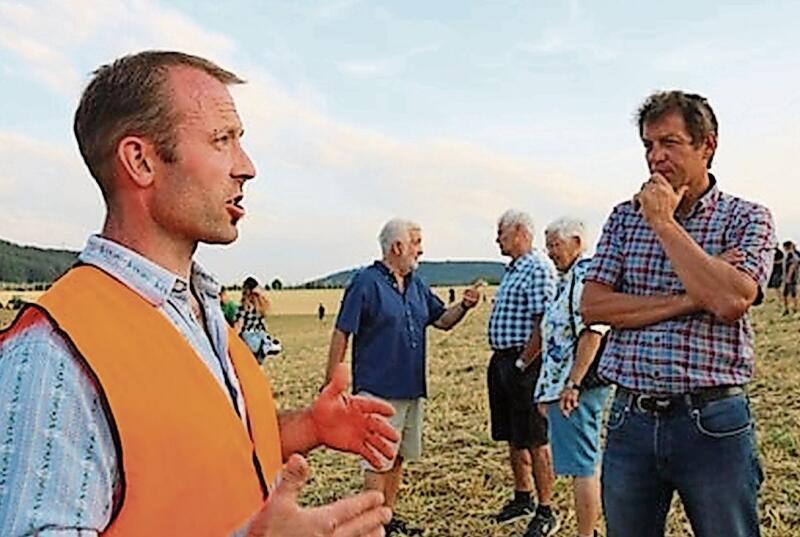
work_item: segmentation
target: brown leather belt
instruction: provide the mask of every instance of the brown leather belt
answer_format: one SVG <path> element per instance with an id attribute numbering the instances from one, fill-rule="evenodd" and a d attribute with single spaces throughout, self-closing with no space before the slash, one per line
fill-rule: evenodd
<path id="1" fill-rule="evenodd" d="M 699 408 L 710 402 L 746 393 L 744 386 L 721 386 L 715 387 L 702 388 L 690 393 L 674 395 L 666 395 L 662 396 L 645 394 L 634 392 L 622 387 L 617 387 L 617 397 L 627 397 L 629 406 L 634 407 L 641 411 L 656 413 L 668 413 L 678 408 Z"/>

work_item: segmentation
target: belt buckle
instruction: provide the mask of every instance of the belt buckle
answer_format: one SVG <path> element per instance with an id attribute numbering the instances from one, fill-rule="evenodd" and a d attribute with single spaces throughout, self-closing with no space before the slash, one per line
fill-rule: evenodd
<path id="1" fill-rule="evenodd" d="M 638 410 L 644 412 L 664 412 L 670 409 L 672 405 L 672 400 L 668 398 L 660 398 L 653 396 L 643 394 L 636 397 L 635 403 Z"/>

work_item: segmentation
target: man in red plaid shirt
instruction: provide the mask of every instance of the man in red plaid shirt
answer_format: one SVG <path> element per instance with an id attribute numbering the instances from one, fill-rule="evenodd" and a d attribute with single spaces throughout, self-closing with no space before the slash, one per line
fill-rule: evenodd
<path id="1" fill-rule="evenodd" d="M 718 142 L 718 122 L 706 98 L 673 90 L 651 95 L 638 111 L 638 122 L 650 176 L 632 200 L 617 205 L 606 223 L 586 280 L 581 307 L 586 323 L 607 323 L 614 327 L 601 361 L 600 373 L 619 387 L 608 420 L 607 446 L 603 464 L 603 495 L 608 537 L 662 536 L 673 493 L 679 494 L 696 537 L 758 537 L 757 493 L 763 478 L 756 450 L 753 423 L 744 386 L 751 380 L 754 364 L 753 331 L 748 315 L 749 307 L 760 298 L 771 268 L 775 239 L 772 218 L 767 208 L 720 191 L 715 177 L 709 171 Z"/>

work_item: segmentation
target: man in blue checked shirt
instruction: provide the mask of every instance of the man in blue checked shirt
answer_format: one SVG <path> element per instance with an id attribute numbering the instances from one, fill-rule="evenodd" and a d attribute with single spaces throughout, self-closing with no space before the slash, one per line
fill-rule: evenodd
<path id="1" fill-rule="evenodd" d="M 757 494 L 763 478 L 756 449 L 753 421 L 744 387 L 752 378 L 754 366 L 753 331 L 748 315 L 749 307 L 759 300 L 771 269 L 775 238 L 772 218 L 767 208 L 720 191 L 716 178 L 709 171 L 718 144 L 717 118 L 705 97 L 674 91 L 651 95 L 638 111 L 638 123 L 650 175 L 633 200 L 616 205 L 606 223 L 586 279 L 581 308 L 586 323 L 609 323 L 613 328 L 598 372 L 619 386 L 607 422 L 607 445 L 603 463 L 602 486 L 608 537 L 662 536 L 674 491 L 679 494 L 696 537 L 758 537 Z"/>
<path id="2" fill-rule="evenodd" d="M 508 210 L 499 218 L 496 241 L 502 254 L 512 258 L 496 294 L 488 328 L 489 343 L 493 351 L 488 370 L 488 384 L 492 439 L 508 442 L 515 489 L 514 496 L 494 517 L 496 522 L 502 523 L 534 514 L 525 537 L 540 537 L 552 535 L 557 531 L 559 524 L 550 506 L 553 493 L 554 477 L 546 420 L 535 408 L 533 397 L 541 366 L 541 341 L 539 324 L 547 303 L 555 294 L 557 278 L 554 267 L 546 256 L 533 248 L 534 227 L 528 214 L 515 210 Z M 534 505 L 531 495 L 535 483 L 538 507 Z"/>
<path id="3" fill-rule="evenodd" d="M 395 408 L 395 415 L 389 420 L 401 436 L 397 457 L 380 468 L 365 463 L 365 489 L 383 492 L 387 508 L 394 507 L 402 476 L 402 462 L 417 459 L 421 454 L 424 399 L 427 395 L 426 378 L 426 328 L 430 325 L 446 331 L 453 327 L 480 301 L 480 283 L 466 290 L 461 300 L 447 308 L 415 272 L 423 251 L 420 225 L 407 220 L 393 219 L 386 223 L 379 235 L 382 258 L 356 274 L 345 292 L 331 341 L 327 374 L 329 380 L 345 356 L 349 336 L 353 334 L 353 393 L 385 399 Z M 401 518 L 395 515 L 385 529 L 387 534 L 420 535 L 423 529 L 408 526 Z"/>

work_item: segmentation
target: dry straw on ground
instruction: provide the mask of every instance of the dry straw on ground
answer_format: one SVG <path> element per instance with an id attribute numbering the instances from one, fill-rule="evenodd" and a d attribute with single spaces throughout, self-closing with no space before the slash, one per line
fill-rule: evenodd
<path id="1" fill-rule="evenodd" d="M 423 460 L 408 466 L 397 510 L 411 521 L 427 528 L 427 536 L 518 536 L 524 531 L 524 521 L 498 526 L 486 519 L 511 495 L 511 481 L 504 446 L 493 443 L 488 436 L 485 368 L 489 355 L 485 340 L 485 328 L 490 304 L 483 304 L 459 326 L 447 333 L 429 330 L 429 398 Z M 757 337 L 757 377 L 750 387 L 766 479 L 760 495 L 763 537 L 794 537 L 800 534 L 800 401 L 797 394 L 800 377 L 797 354 L 800 347 L 800 315 L 783 317 L 776 301 L 771 296 L 766 305 L 753 310 Z M 323 378 L 332 318 L 320 323 L 310 312 L 306 316 L 285 315 L 270 317 L 270 328 L 284 344 L 285 352 L 266 366 L 278 401 L 284 409 L 307 403 L 315 396 Z M 310 505 L 325 502 L 359 490 L 362 478 L 357 460 L 351 456 L 320 450 L 310 456 L 314 476 L 302 499 Z M 559 535 L 575 535 L 575 521 L 567 481 L 559 480 L 556 488 L 555 505 L 563 524 Z M 670 537 L 692 535 L 677 501 L 668 525 Z M 0 311 L 0 327 L 9 321 L 11 313 Z M 314 297 L 305 307 L 320 302 Z"/>

